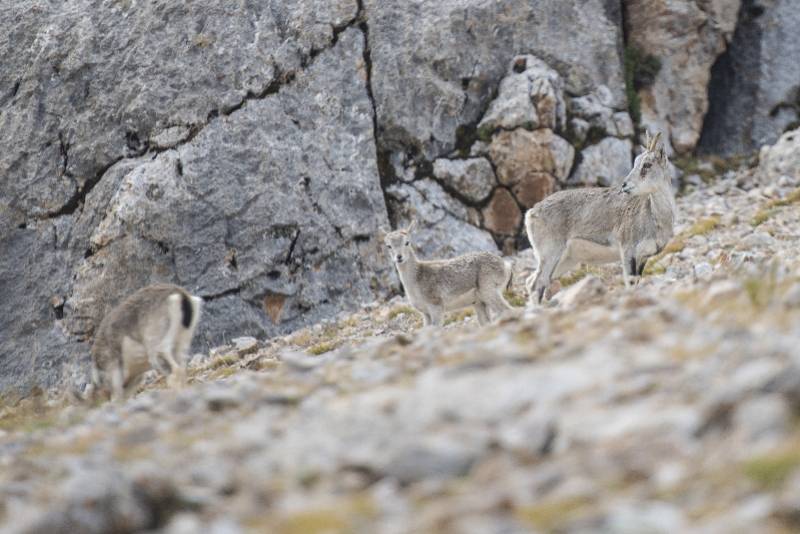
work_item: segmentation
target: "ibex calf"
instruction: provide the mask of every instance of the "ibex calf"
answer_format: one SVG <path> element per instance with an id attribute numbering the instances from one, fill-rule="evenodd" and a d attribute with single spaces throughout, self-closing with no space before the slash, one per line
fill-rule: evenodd
<path id="1" fill-rule="evenodd" d="M 96 392 L 110 390 L 112 400 L 120 400 L 137 387 L 146 371 L 153 368 L 168 376 L 169 386 L 183 386 L 186 380 L 186 355 L 200 316 L 202 299 L 192 295 L 179 286 L 168 284 L 156 284 L 142 288 L 131 295 L 109 312 L 102 321 L 97 331 L 92 349 L 92 383 L 88 389 L 86 397 L 93 396 Z"/>
<path id="2" fill-rule="evenodd" d="M 529 298 L 541 302 L 552 279 L 561 276 L 580 263 L 601 264 L 621 260 L 625 285 L 629 285 L 629 276 L 640 276 L 648 258 L 660 252 L 673 235 L 673 224 L 676 209 L 665 150 L 658 133 L 652 140 L 648 137 L 646 149 L 636 158 L 633 168 L 621 185 L 607 188 L 591 188 L 567 190 L 555 193 L 537 204 L 525 214 L 526 231 L 539 264 L 536 272 L 526 280 Z"/>
<path id="3" fill-rule="evenodd" d="M 502 258 L 487 252 L 472 253 L 446 260 L 424 261 L 418 260 L 409 240 L 417 223 L 413 222 L 407 229 L 394 231 L 386 234 L 384 240 L 391 253 L 407 297 L 412 305 L 422 313 L 425 325 L 442 326 L 444 312 L 474 306 L 479 322 L 485 325 L 490 319 L 490 312 L 497 315 L 512 308 L 505 300 L 502 293 L 510 281 L 511 267 Z"/>

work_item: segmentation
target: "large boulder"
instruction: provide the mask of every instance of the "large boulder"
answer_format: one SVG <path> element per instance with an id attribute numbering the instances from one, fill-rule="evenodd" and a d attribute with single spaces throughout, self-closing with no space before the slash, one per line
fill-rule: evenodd
<path id="1" fill-rule="evenodd" d="M 16 6 L 10 35 L 39 35 L 31 45 L 2 50 L 11 67 L 2 69 L 2 95 L 15 94 L 0 101 L 0 167 L 5 178 L 0 189 L 1 310 L 0 315 L 0 390 L 56 385 L 67 366 L 86 356 L 86 342 L 108 307 L 146 282 L 175 281 L 207 299 L 196 346 L 206 346 L 242 334 L 261 336 L 285 332 L 372 299 L 390 284 L 389 267 L 380 257 L 376 230 L 388 222 L 376 164 L 372 104 L 368 93 L 363 31 L 345 26 L 356 23 L 356 2 L 297 2 L 270 8 L 227 9 L 211 1 L 195 7 L 154 4 L 137 8 L 88 2 L 61 8 L 51 4 Z"/>
<path id="2" fill-rule="evenodd" d="M 510 131 L 501 131 L 493 136 L 488 151 L 497 168 L 497 175 L 500 183 L 512 187 L 521 187 L 523 192 L 527 189 L 534 189 L 540 191 L 540 195 L 525 193 L 524 198 L 529 199 L 526 207 L 530 207 L 535 203 L 554 191 L 556 183 L 565 181 L 572 167 L 574 156 L 574 147 L 547 127 L 532 131 L 520 128 Z"/>
<path id="3" fill-rule="evenodd" d="M 394 216 L 398 227 L 406 227 L 416 220 L 418 229 L 412 239 L 415 248 L 423 259 L 446 258 L 474 251 L 484 251 L 497 252 L 497 246 L 491 234 L 480 228 L 480 214 L 476 209 L 468 207 L 451 195 L 437 181 L 425 178 L 409 184 L 394 184 L 386 189 L 388 203 L 395 208 Z"/>
<path id="4" fill-rule="evenodd" d="M 160 146 L 191 137 L 214 116 L 228 113 L 242 105 L 247 97 L 262 95 L 299 71 L 310 55 L 332 44 L 335 30 L 353 21 L 358 9 L 356 0 L 294 0 L 274 9 L 268 4 L 249 4 L 245 7 L 215 1 L 151 3 L 109 2 L 98 0 L 73 0 L 53 3 L 42 0 L 28 0 L 4 5 L 4 32 L 9 38 L 0 40 L 0 56 L 4 57 L 0 78 L 0 175 L 12 178 L 4 181 L 0 200 L 13 204 L 31 216 L 45 216 L 74 211 L 85 193 L 115 161 L 144 153 L 151 145 Z"/>
<path id="5" fill-rule="evenodd" d="M 800 127 L 782 135 L 778 142 L 772 145 L 762 147 L 759 154 L 759 172 L 763 174 L 767 182 L 776 182 L 783 176 L 789 176 L 794 183 L 800 180 Z"/>
<path id="6" fill-rule="evenodd" d="M 629 139 L 620 139 L 613 137 L 606 137 L 596 144 L 586 147 L 581 154 L 581 159 L 570 179 L 571 183 L 576 185 L 603 186 L 609 186 L 622 182 L 632 168 L 632 159 L 633 145 Z"/>
<path id="7" fill-rule="evenodd" d="M 704 126 L 700 147 L 703 152 L 733 155 L 757 151 L 762 145 L 774 143 L 787 128 L 795 127 L 800 119 L 800 64 L 796 58 L 800 56 L 800 11 L 796 0 L 743 0 L 736 30 L 727 53 L 715 64 L 708 90 L 711 102 Z"/>
<path id="8" fill-rule="evenodd" d="M 639 89 L 642 124 L 652 131 L 663 132 L 668 148 L 683 154 L 693 150 L 699 139 L 708 105 L 708 87 L 712 67 L 720 54 L 725 51 L 735 29 L 740 0 L 625 0 L 626 17 L 625 21 L 631 63 L 647 55 L 653 56 L 660 66 L 652 81 Z M 638 68 L 632 64 L 629 68 Z"/>
<path id="9" fill-rule="evenodd" d="M 619 2 L 614 0 L 537 0 L 532 2 L 468 0 L 425 0 L 413 2 L 388 2 L 381 0 L 365 0 L 364 4 L 368 25 L 373 87 L 379 127 L 379 142 L 385 151 L 411 151 L 430 161 L 457 148 L 463 127 L 477 123 L 485 112 L 513 57 L 528 53 L 544 59 L 562 75 L 567 92 L 584 95 L 600 83 L 612 88 L 614 104 L 621 109 L 626 106 L 621 58 L 621 15 Z"/>
<path id="10" fill-rule="evenodd" d="M 532 2 L 467 0 L 426 0 L 411 2 L 364 1 L 364 15 L 369 37 L 370 80 L 376 108 L 378 157 L 384 185 L 389 184 L 388 209 L 395 224 L 405 222 L 404 213 L 411 211 L 404 203 L 417 194 L 406 184 L 436 176 L 456 200 L 477 209 L 480 217 L 433 217 L 435 224 L 420 220 L 422 233 L 440 234 L 445 221 L 450 231 L 460 227 L 461 235 L 451 234 L 431 250 L 444 255 L 452 241 L 469 243 L 476 233 L 487 236 L 487 229 L 504 250 L 513 250 L 522 210 L 557 189 L 558 181 L 570 175 L 574 150 L 565 139 L 567 95 L 587 95 L 601 86 L 608 88 L 608 106 L 615 112 L 627 110 L 622 63 L 621 5 L 615 0 L 537 0 Z M 481 173 L 487 183 L 480 189 L 470 174 L 469 190 L 454 189 L 451 171 L 444 172 L 442 160 L 459 160 L 479 156 L 490 160 L 504 186 L 498 190 L 490 173 Z M 513 130 L 514 143 L 493 143 L 491 137 L 502 135 Z M 524 169 L 531 158 L 538 161 L 538 169 Z M 537 150 L 532 155 L 517 150 Z M 493 160 L 502 151 L 502 162 Z M 491 196 L 483 195 L 491 184 Z M 489 154 L 490 142 L 496 154 Z"/>
<path id="11" fill-rule="evenodd" d="M 453 160 L 444 158 L 437 159 L 434 163 L 433 172 L 435 178 L 452 191 L 456 191 L 468 203 L 479 203 L 485 200 L 491 193 L 496 181 L 493 168 L 486 158 L 479 157 L 477 158 L 457 159 Z"/>

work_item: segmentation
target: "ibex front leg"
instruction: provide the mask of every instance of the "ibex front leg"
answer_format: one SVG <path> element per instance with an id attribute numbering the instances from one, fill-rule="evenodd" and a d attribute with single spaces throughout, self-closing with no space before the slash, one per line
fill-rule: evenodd
<path id="1" fill-rule="evenodd" d="M 637 270 L 637 265 L 635 255 L 633 250 L 620 244 L 619 247 L 620 258 L 622 269 L 624 285 L 628 289 L 631 285 L 630 276 L 636 276 Z"/>

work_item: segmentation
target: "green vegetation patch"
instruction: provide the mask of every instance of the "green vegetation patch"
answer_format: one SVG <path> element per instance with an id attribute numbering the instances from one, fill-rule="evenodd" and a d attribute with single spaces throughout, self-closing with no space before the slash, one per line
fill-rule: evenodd
<path id="1" fill-rule="evenodd" d="M 313 355 L 320 355 L 331 351 L 338 347 L 339 343 L 336 341 L 323 341 L 312 346 L 307 349 L 307 352 Z"/>
<path id="2" fill-rule="evenodd" d="M 584 265 L 559 278 L 562 288 L 568 287 L 577 283 L 590 274 L 598 275 L 601 271 L 591 266 L 587 265 Z"/>
<path id="3" fill-rule="evenodd" d="M 448 325 L 462 322 L 468 318 L 474 316 L 476 312 L 471 308 L 466 309 L 462 310 L 449 314 L 451 315 L 444 321 L 444 325 Z"/>
<path id="4" fill-rule="evenodd" d="M 757 484 L 763 489 L 770 490 L 774 490 L 782 486 L 787 479 L 796 469 L 800 468 L 800 449 L 795 449 L 769 454 L 751 459 L 743 464 L 742 468 L 745 475 Z"/>
<path id="5" fill-rule="evenodd" d="M 504 297 L 509 304 L 514 307 L 524 307 L 526 303 L 525 297 L 517 294 L 514 291 L 508 290 L 504 292 Z"/>
<path id="6" fill-rule="evenodd" d="M 575 497 L 538 503 L 530 506 L 518 508 L 516 512 L 517 517 L 523 522 L 543 531 L 548 532 L 552 531 L 561 524 L 576 516 L 591 504 L 587 499 L 580 497 Z"/>
<path id="7" fill-rule="evenodd" d="M 625 48 L 624 56 L 625 78 L 626 93 L 628 101 L 630 115 L 635 124 L 641 123 L 641 103 L 638 92 L 642 89 L 650 86 L 654 83 L 655 78 L 661 67 L 661 63 L 660 59 L 653 55 L 644 53 L 641 49 L 631 44 Z"/>

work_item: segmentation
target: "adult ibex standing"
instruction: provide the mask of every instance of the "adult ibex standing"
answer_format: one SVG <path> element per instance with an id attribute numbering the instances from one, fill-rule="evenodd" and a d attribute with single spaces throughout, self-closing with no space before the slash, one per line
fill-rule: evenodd
<path id="1" fill-rule="evenodd" d="M 530 299 L 540 303 L 552 279 L 561 276 L 580 263 L 601 264 L 621 260 L 625 285 L 630 285 L 629 276 L 640 276 L 648 258 L 660 252 L 672 236 L 676 208 L 665 149 L 658 133 L 652 140 L 648 134 L 645 150 L 636 158 L 633 168 L 621 184 L 607 188 L 592 188 L 565 190 L 547 197 L 527 212 L 525 218 L 526 231 L 538 261 L 538 269 L 528 279 L 526 284 Z"/>

